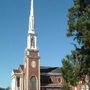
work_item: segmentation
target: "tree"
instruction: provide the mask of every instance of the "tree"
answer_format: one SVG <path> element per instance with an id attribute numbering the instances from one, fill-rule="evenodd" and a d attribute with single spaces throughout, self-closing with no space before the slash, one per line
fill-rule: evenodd
<path id="1" fill-rule="evenodd" d="M 73 60 L 72 55 L 67 55 L 62 61 L 63 66 L 62 67 L 61 69 L 64 80 L 65 78 L 66 84 L 66 90 L 70 90 L 70 85 L 75 86 L 77 85 L 78 80 L 77 75 L 78 77 L 78 73 L 79 67 L 77 67 L 78 63 Z M 76 74 L 76 72 L 77 72 L 77 73 Z"/>
<path id="2" fill-rule="evenodd" d="M 74 47 L 75 45 L 75 50 L 73 50 L 69 56 L 63 59 L 62 63 L 63 65 L 61 69 L 62 71 L 63 76 L 66 82 L 67 86 L 68 89 L 66 90 L 69 90 L 69 86 L 71 85 L 75 86 L 79 80 L 81 80 L 85 81 L 86 76 L 89 76 L 90 78 L 90 0 L 73 0 L 73 4 L 71 8 L 68 11 L 68 26 L 67 35 L 68 37 L 72 37 L 73 39 L 74 42 L 75 40 Z M 90 84 L 90 79 L 89 82 Z"/>
<path id="3" fill-rule="evenodd" d="M 73 2 L 74 2 L 72 7 L 68 10 L 68 25 L 67 36 L 69 37 L 73 37 L 73 39 L 76 43 L 75 46 L 76 44 L 76 48 L 74 52 L 73 50 L 73 56 L 74 60 L 78 61 L 79 63 L 80 68 L 79 75 L 78 74 L 79 78 L 82 78 L 83 76 L 84 80 L 86 75 L 90 76 L 90 0 L 73 0 Z"/>

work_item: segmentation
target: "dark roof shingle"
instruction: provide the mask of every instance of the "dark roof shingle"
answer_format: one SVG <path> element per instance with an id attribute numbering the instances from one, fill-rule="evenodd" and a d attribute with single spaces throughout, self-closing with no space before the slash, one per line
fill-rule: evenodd
<path id="1" fill-rule="evenodd" d="M 17 69 L 13 69 L 13 72 L 15 73 L 19 73 L 21 72 Z"/>

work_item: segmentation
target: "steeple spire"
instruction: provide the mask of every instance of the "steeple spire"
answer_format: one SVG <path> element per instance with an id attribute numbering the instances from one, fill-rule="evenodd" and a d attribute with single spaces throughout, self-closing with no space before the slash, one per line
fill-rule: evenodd
<path id="1" fill-rule="evenodd" d="M 31 0 L 31 9 L 30 16 L 34 16 L 34 9 L 33 4 L 33 0 Z"/>
<path id="2" fill-rule="evenodd" d="M 29 19 L 29 32 L 31 32 L 35 33 L 34 30 L 34 7 L 33 6 L 34 2 L 35 1 L 31 0 L 31 6 Z"/>
<path id="3" fill-rule="evenodd" d="M 34 25 L 35 27 L 34 22 L 34 2 L 35 1 L 31 0 L 31 6 L 29 18 L 29 26 L 27 40 L 27 49 L 31 49 L 36 50 L 37 48 L 37 38 L 35 33 L 35 29 Z"/>

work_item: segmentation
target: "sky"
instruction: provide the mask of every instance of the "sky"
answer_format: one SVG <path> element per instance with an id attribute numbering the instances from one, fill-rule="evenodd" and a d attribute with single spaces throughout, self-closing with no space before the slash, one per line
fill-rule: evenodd
<path id="1" fill-rule="evenodd" d="M 73 42 L 71 38 L 67 38 L 66 33 L 66 32 L 68 28 L 67 23 L 68 17 L 68 10 L 72 4 L 72 0 L 34 0 L 35 16 L 35 30 L 37 34 L 38 42 L 38 46 L 40 54 L 40 60 L 41 66 L 50 66 L 61 67 L 61 61 L 66 55 L 70 53 L 70 51 L 74 48 L 71 43 Z M 11 73 L 13 69 L 18 67 L 19 65 L 24 63 L 24 52 L 26 47 L 26 43 L 28 28 L 28 24 L 30 8 L 30 0 L 0 0 L 0 87 L 6 87 L 11 85 Z"/>

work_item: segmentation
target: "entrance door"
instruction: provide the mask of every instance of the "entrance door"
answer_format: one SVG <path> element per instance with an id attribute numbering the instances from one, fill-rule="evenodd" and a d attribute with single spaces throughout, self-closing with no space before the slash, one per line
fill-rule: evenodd
<path id="1" fill-rule="evenodd" d="M 36 90 L 37 86 L 36 88 L 36 77 L 34 76 L 32 76 L 30 80 L 30 90 Z"/>

